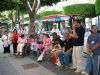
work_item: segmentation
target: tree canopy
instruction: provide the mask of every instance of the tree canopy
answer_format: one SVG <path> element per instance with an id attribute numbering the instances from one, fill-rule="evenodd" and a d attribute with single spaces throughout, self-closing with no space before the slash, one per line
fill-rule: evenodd
<path id="1" fill-rule="evenodd" d="M 22 10 L 26 8 L 23 6 L 23 2 L 27 2 L 26 1 L 30 3 L 31 7 L 33 7 L 35 2 L 38 0 L 0 0 L 0 12 L 7 10 L 16 9 L 17 4 L 21 5 L 20 6 L 21 11 Z M 53 4 L 54 3 L 61 1 L 59 0 L 40 0 L 40 6 L 48 5 L 48 6 Z"/>
<path id="2" fill-rule="evenodd" d="M 99 15 L 100 15 L 100 0 L 96 0 L 95 4 L 96 14 Z"/>
<path id="3" fill-rule="evenodd" d="M 53 10 L 55 11 L 47 11 L 39 13 L 40 14 L 36 17 L 41 18 L 44 16 L 52 15 L 57 14 L 62 14 L 62 11 L 57 11 Z"/>
<path id="4" fill-rule="evenodd" d="M 73 5 L 67 6 L 62 9 L 64 9 L 63 13 L 66 14 L 78 14 L 85 15 L 87 17 L 95 17 L 96 15 L 95 8 L 94 4 L 77 4 Z"/>
<path id="5" fill-rule="evenodd" d="M 17 3 L 12 0 L 0 0 L 0 12 L 13 9 L 15 8 Z"/>

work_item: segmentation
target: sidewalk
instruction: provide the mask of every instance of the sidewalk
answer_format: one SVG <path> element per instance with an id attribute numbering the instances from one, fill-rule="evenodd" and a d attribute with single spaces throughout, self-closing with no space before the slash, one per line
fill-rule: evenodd
<path id="1" fill-rule="evenodd" d="M 16 58 L 16 57 L 12 55 L 12 56 L 7 55 L 4 59 L 3 55 L 2 51 L 3 53 L 3 47 L 0 43 L 0 75 L 48 75 L 46 74 L 51 75 L 56 75 L 56 74 L 43 67 L 37 63 L 33 60 L 27 57 L 23 58 Z"/>
<path id="2" fill-rule="evenodd" d="M 12 56 L 7 55 L 6 58 L 3 58 L 3 52 L 2 54 L 3 49 L 1 48 L 3 48 L 1 44 L 0 47 L 0 75 L 82 75 L 80 74 L 74 73 L 73 71 L 65 69 L 63 69 L 57 66 L 52 64 L 51 62 L 46 60 L 41 63 L 40 63 L 35 60 L 38 58 L 33 56 L 35 55 L 31 55 L 23 58 L 16 58 L 16 57 L 12 55 Z"/>
<path id="3" fill-rule="evenodd" d="M 27 58 L 23 58 L 9 57 L 11 56 L 4 58 L 0 56 L 0 75 L 48 75 L 46 74 L 51 75 L 56 75 L 56 74 L 47 69 L 43 67 L 37 63 L 26 57 Z M 35 67 L 33 66 L 36 65 Z M 26 64 L 26 68 L 25 66 Z"/>

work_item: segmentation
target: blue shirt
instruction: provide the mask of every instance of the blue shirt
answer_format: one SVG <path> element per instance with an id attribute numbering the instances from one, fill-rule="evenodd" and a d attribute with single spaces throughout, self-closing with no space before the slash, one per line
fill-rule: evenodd
<path id="1" fill-rule="evenodd" d="M 90 35 L 87 40 L 87 42 L 90 46 L 91 47 L 93 48 L 96 44 L 100 44 L 100 36 L 97 32 L 96 36 Z M 100 47 L 98 48 L 97 48 L 93 51 L 93 55 L 100 55 Z"/>

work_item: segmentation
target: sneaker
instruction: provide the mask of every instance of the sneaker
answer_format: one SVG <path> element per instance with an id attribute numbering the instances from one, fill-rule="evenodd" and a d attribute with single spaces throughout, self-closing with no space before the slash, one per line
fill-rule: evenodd
<path id="1" fill-rule="evenodd" d="M 74 72 L 76 73 L 80 73 L 81 71 L 82 70 L 78 69 Z"/>
<path id="2" fill-rule="evenodd" d="M 18 53 L 14 54 L 17 55 L 18 55 Z"/>
<path id="3" fill-rule="evenodd" d="M 75 70 L 77 68 L 73 67 L 70 67 L 71 70 Z"/>
<path id="4" fill-rule="evenodd" d="M 69 69 L 69 66 L 64 66 L 68 69 Z"/>
<path id="5" fill-rule="evenodd" d="M 85 75 L 89 75 L 89 74 L 85 72 L 81 72 L 81 74 Z"/>
<path id="6" fill-rule="evenodd" d="M 42 62 L 42 60 L 37 60 L 37 62 Z"/>
<path id="7" fill-rule="evenodd" d="M 22 55 L 22 53 L 20 51 L 20 55 Z"/>
<path id="8" fill-rule="evenodd" d="M 56 63 L 56 65 L 60 67 L 62 65 L 60 63 Z"/>
<path id="9" fill-rule="evenodd" d="M 64 68 L 65 68 L 65 65 L 62 65 L 59 67 Z"/>

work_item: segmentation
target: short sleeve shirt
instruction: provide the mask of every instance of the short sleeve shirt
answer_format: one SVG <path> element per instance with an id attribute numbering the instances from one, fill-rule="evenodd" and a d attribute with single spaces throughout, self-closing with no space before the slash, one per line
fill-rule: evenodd
<path id="1" fill-rule="evenodd" d="M 73 45 L 76 46 L 83 46 L 84 45 L 84 41 L 85 29 L 81 26 L 78 28 L 76 28 L 76 32 L 78 36 L 78 38 L 73 39 Z"/>
<path id="2" fill-rule="evenodd" d="M 73 45 L 72 39 L 68 39 L 70 40 L 64 40 L 62 46 L 63 47 L 65 47 L 65 52 L 74 46 Z"/>
<path id="3" fill-rule="evenodd" d="M 90 35 L 87 40 L 87 43 L 91 46 L 89 47 L 93 47 L 97 44 L 100 44 L 100 34 L 96 34 L 96 36 Z M 93 55 L 100 55 L 100 47 L 96 49 L 95 49 L 93 53 Z"/>

